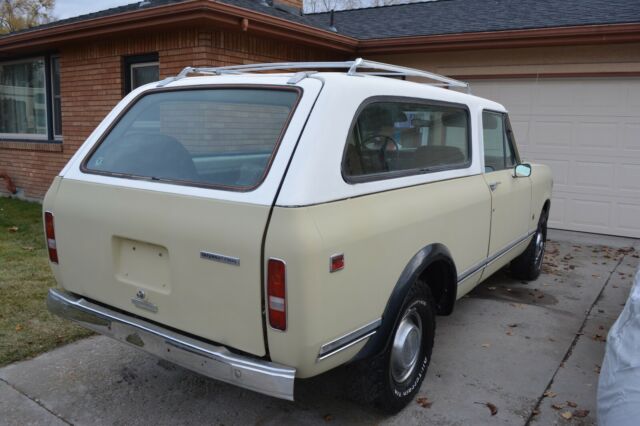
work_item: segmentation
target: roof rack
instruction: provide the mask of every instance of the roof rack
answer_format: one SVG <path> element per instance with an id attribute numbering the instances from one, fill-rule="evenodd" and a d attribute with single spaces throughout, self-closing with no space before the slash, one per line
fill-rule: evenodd
<path id="1" fill-rule="evenodd" d="M 438 74 L 416 69 L 366 60 L 359 58 L 353 61 L 333 62 L 296 62 L 264 63 L 216 67 L 185 67 L 178 75 L 167 78 L 158 83 L 157 87 L 162 87 L 193 74 L 217 75 L 230 74 L 238 74 L 278 70 L 292 70 L 347 69 L 347 75 L 355 76 L 368 75 L 403 77 L 409 76 L 426 78 L 438 82 L 434 84 L 451 88 L 452 87 L 469 88 L 469 83 L 449 78 Z M 295 84 L 316 71 L 307 71 L 294 74 L 287 84 Z M 358 71 L 364 68 L 365 72 Z"/>

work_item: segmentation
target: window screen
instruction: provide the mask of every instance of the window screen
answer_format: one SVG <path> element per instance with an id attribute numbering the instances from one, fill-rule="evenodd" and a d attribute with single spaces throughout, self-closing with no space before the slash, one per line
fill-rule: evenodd
<path id="1" fill-rule="evenodd" d="M 244 189 L 257 186 L 263 179 L 298 98 L 298 92 L 293 90 L 259 89 L 204 89 L 200 90 L 177 90 L 152 93 L 140 98 L 121 118 L 86 161 L 85 169 L 90 171 L 156 180 L 178 181 L 197 185 Z"/>
<path id="2" fill-rule="evenodd" d="M 467 110 L 462 107 L 406 102 L 373 102 L 361 110 L 348 137 L 343 168 L 345 176 L 356 177 L 385 174 L 395 175 L 400 174 L 420 173 L 466 167 L 470 164 L 469 123 Z"/>

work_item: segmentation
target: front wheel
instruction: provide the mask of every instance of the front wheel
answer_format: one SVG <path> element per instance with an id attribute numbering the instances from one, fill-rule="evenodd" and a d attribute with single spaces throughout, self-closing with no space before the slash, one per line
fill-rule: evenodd
<path id="1" fill-rule="evenodd" d="M 425 377 L 433 349 L 435 329 L 435 307 L 429 287 L 423 281 L 416 281 L 406 297 L 397 320 L 390 340 L 382 353 L 370 359 L 361 361 L 356 370 L 359 377 L 355 380 L 358 384 L 357 391 L 361 395 L 354 395 L 357 399 L 371 401 L 383 411 L 392 414 L 396 413 L 406 406 L 416 395 Z"/>
<path id="2" fill-rule="evenodd" d="M 546 246 L 547 225 L 548 213 L 544 210 L 540 217 L 537 229 L 530 243 L 525 251 L 519 256 L 511 262 L 511 271 L 514 276 L 519 279 L 530 280 L 534 280 L 538 278 L 540 274 Z"/>

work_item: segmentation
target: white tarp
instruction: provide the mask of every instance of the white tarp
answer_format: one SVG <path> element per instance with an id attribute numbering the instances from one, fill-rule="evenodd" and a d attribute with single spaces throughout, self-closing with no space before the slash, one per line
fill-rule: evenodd
<path id="1" fill-rule="evenodd" d="M 606 345 L 606 351 L 601 370 L 598 387 L 598 421 L 600 426 L 634 426 L 640 424 L 640 268 L 636 273 L 634 281 L 628 300 L 622 312 L 609 332 Z"/>

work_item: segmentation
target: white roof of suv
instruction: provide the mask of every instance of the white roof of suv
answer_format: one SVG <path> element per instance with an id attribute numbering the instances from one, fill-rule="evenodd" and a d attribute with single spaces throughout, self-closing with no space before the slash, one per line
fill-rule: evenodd
<path id="1" fill-rule="evenodd" d="M 158 83 L 151 83 L 134 90 L 121 101 L 90 136 L 62 172 L 65 177 L 111 184 L 123 184 L 121 179 L 111 177 L 81 173 L 80 164 L 93 147 L 127 107 L 142 95 L 158 89 L 211 86 L 280 86 L 297 87 L 304 93 L 289 124 L 285 135 L 278 148 L 266 178 L 258 187 L 248 192 L 239 192 L 175 185 L 141 180 L 128 181 L 126 185 L 145 189 L 268 205 L 273 204 L 273 198 L 282 182 L 276 204 L 282 206 L 302 206 L 349 198 L 366 194 L 435 181 L 482 173 L 483 161 L 478 141 L 481 137 L 482 110 L 507 112 L 502 105 L 485 99 L 437 86 L 445 85 L 464 89 L 469 87 L 466 83 L 422 71 L 361 60 L 369 69 L 382 67 L 382 72 L 375 73 L 352 71 L 357 60 L 341 63 L 265 64 L 248 66 L 213 68 L 186 68 L 178 76 L 168 78 Z M 426 173 L 353 184 L 343 179 L 341 167 L 347 136 L 357 112 L 363 103 L 372 98 L 388 99 L 395 98 L 426 100 L 462 106 L 469 110 L 471 135 L 471 162 L 468 168 Z M 324 72 L 306 71 L 277 74 L 255 72 L 279 69 L 346 68 L 351 68 L 348 72 Z M 424 77 L 436 81 L 438 85 L 403 80 L 391 77 Z M 198 73 L 199 77 L 187 77 Z"/>

